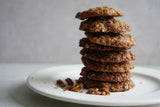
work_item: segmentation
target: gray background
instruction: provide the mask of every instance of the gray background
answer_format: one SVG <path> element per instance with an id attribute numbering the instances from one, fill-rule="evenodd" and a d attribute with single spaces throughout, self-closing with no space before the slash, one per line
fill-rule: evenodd
<path id="1" fill-rule="evenodd" d="M 65 64 L 76 63 L 81 63 L 79 51 L 81 48 L 78 47 L 78 43 L 80 38 L 84 37 L 84 32 L 79 31 L 80 20 L 74 18 L 76 13 L 93 7 L 102 6 L 112 6 L 118 9 L 125 14 L 125 17 L 118 18 L 128 23 L 132 28 L 132 32 L 129 32 L 136 38 L 137 42 L 137 46 L 131 49 L 136 52 L 137 56 L 136 64 L 143 65 L 149 64 L 156 65 L 160 65 L 160 54 L 159 56 L 160 48 L 160 0 L 0 0 L 0 62 L 7 62 L 40 63 L 61 63 Z"/>

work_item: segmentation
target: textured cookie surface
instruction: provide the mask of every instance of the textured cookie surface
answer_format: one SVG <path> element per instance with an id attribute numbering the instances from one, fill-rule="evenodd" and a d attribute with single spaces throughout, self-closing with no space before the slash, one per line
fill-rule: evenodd
<path id="1" fill-rule="evenodd" d="M 113 18 L 108 18 L 110 19 L 106 18 L 102 18 L 104 19 L 89 19 L 82 22 L 81 23 L 79 29 L 84 31 L 91 32 L 101 32 L 106 33 L 110 32 L 117 33 L 124 33 L 128 31 L 132 31 L 131 30 L 130 26 L 126 23 L 119 20 L 117 20 Z"/>
<path id="2" fill-rule="evenodd" d="M 126 50 L 132 48 L 130 47 L 121 47 L 123 48 L 119 47 L 115 47 L 100 45 L 89 42 L 91 41 L 87 38 L 82 38 L 79 43 L 79 46 L 85 48 L 93 50 L 104 51 L 121 51 Z"/>
<path id="3" fill-rule="evenodd" d="M 85 32 L 85 34 L 89 40 L 93 43 L 101 45 L 116 47 L 125 48 L 130 48 L 136 45 L 136 40 L 132 35 L 128 34 L 116 34 L 116 35 L 111 33 L 105 34 L 100 34 Z"/>
<path id="4" fill-rule="evenodd" d="M 80 19 L 84 19 L 94 17 L 101 17 L 110 16 L 114 17 L 123 16 L 123 14 L 119 11 L 117 9 L 110 7 L 106 6 L 104 7 L 100 7 L 92 8 L 88 10 L 81 12 L 79 12 L 76 14 L 76 18 Z"/>
<path id="5" fill-rule="evenodd" d="M 83 71 L 80 73 L 83 77 L 88 78 L 92 80 L 102 81 L 115 82 L 119 82 L 126 81 L 131 79 L 132 73 L 128 71 L 119 73 L 120 72 L 114 73 L 110 73 L 100 72 L 96 72 L 85 67 L 81 70 Z"/>
<path id="6" fill-rule="evenodd" d="M 117 63 L 129 61 L 137 59 L 136 58 L 136 56 L 134 52 L 128 51 L 99 51 L 87 49 L 83 48 L 80 52 L 82 56 L 91 60 L 96 61 L 102 62 L 113 63 Z"/>
<path id="7" fill-rule="evenodd" d="M 89 69 L 94 71 L 105 72 L 123 72 L 128 71 L 134 68 L 134 67 L 133 63 L 129 62 L 115 63 L 103 63 L 95 61 L 90 60 L 86 58 L 82 57 L 82 59 L 81 59 L 84 65 Z"/>
<path id="8" fill-rule="evenodd" d="M 87 88 L 105 88 L 109 89 L 110 92 L 119 92 L 128 90 L 134 87 L 135 87 L 135 85 L 132 80 L 128 80 L 123 82 L 105 82 L 92 80 L 88 79 L 84 79 L 84 83 Z"/>

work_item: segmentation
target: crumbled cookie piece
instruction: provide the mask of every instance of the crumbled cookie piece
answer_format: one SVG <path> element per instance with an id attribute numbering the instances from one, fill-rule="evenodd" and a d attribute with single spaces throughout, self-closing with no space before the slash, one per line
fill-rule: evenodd
<path id="1" fill-rule="evenodd" d="M 67 86 L 67 87 L 63 89 L 63 91 L 67 91 L 67 90 L 75 92 L 79 92 L 83 87 L 83 84 L 81 83 L 79 84 L 77 83 L 73 86 Z"/>
<path id="2" fill-rule="evenodd" d="M 69 90 L 71 91 L 78 92 L 83 88 L 83 84 L 81 82 L 80 84 L 76 84 Z"/>
<path id="3" fill-rule="evenodd" d="M 98 88 L 89 88 L 87 92 L 85 93 L 87 94 L 100 95 L 99 90 Z"/>
<path id="4" fill-rule="evenodd" d="M 67 87 L 62 90 L 64 91 L 71 90 L 72 86 L 67 86 Z"/>
<path id="5" fill-rule="evenodd" d="M 65 85 L 63 81 L 61 80 L 57 80 L 57 84 L 64 90 L 62 91 L 69 91 L 82 93 L 84 92 L 80 89 L 82 89 L 84 85 L 83 83 L 85 79 L 86 78 L 80 77 L 76 82 L 76 84 L 74 85 L 70 84 L 69 86 L 65 87 Z M 105 87 L 101 88 L 89 88 L 87 92 L 86 93 L 86 94 L 101 95 L 110 95 L 110 93 L 108 89 L 109 88 L 103 88 Z M 74 81 L 71 82 L 70 80 L 72 79 L 68 78 L 64 80 L 66 80 L 70 82 L 68 83 L 72 82 L 71 83 Z M 58 89 L 58 87 L 53 87 L 56 89 Z"/>
<path id="6" fill-rule="evenodd" d="M 62 88 L 64 88 L 66 86 L 62 80 L 57 80 L 57 83 L 56 84 L 60 86 Z"/>
<path id="7" fill-rule="evenodd" d="M 84 48 L 80 51 L 80 52 L 82 56 L 91 60 L 100 62 L 113 63 L 127 62 L 128 61 L 135 60 L 136 58 L 136 56 L 134 52 L 130 51 L 100 51 L 92 50 Z"/>
<path id="8" fill-rule="evenodd" d="M 76 81 L 77 84 L 83 83 L 84 79 L 85 78 L 81 77 L 77 80 Z"/>
<path id="9" fill-rule="evenodd" d="M 54 87 L 54 89 L 58 89 L 58 87 Z"/>
<path id="10" fill-rule="evenodd" d="M 74 82 L 73 83 L 72 79 L 68 78 L 66 79 L 65 80 L 69 86 L 73 86 Z"/>
<path id="11" fill-rule="evenodd" d="M 85 93 L 87 94 L 100 95 L 107 96 L 105 95 L 110 95 L 109 89 L 105 88 L 89 88 L 87 92 Z"/>
<path id="12" fill-rule="evenodd" d="M 108 88 L 104 88 L 104 87 L 100 89 L 101 93 L 100 95 L 105 95 L 103 96 L 108 95 L 110 96 L 110 92 Z"/>
<path id="13" fill-rule="evenodd" d="M 83 93 L 83 91 L 80 91 L 80 93 Z"/>

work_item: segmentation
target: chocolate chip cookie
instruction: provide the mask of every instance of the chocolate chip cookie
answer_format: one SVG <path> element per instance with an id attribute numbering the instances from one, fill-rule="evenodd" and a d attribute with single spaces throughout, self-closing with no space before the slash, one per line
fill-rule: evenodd
<path id="1" fill-rule="evenodd" d="M 114 63 L 104 63 L 90 60 L 84 57 L 81 58 L 81 59 L 84 65 L 89 69 L 94 71 L 105 72 L 123 72 L 128 71 L 134 68 L 133 62 L 132 64 L 130 61 L 128 62 Z"/>
<path id="2" fill-rule="evenodd" d="M 110 32 L 117 33 L 124 33 L 130 31 L 131 31 L 131 27 L 126 23 L 119 20 L 117 20 L 113 18 L 108 18 L 110 19 L 106 18 L 102 18 L 104 19 L 89 19 L 82 22 L 81 23 L 79 29 L 84 31 L 91 32 L 97 32 L 106 33 Z"/>
<path id="3" fill-rule="evenodd" d="M 96 72 L 85 67 L 83 69 L 82 67 L 82 72 L 79 74 L 86 78 L 88 78 L 92 80 L 102 81 L 115 82 L 119 82 L 126 81 L 131 79 L 132 73 L 128 71 L 124 72 L 111 73 L 101 72 Z"/>
<path id="4" fill-rule="evenodd" d="M 123 82 L 109 82 L 97 81 L 89 79 L 84 79 L 84 83 L 87 88 L 96 88 L 94 87 L 98 88 L 96 87 L 103 88 L 101 87 L 109 89 L 110 92 L 119 92 L 128 90 L 134 87 L 135 87 L 135 85 L 132 80 L 128 80 Z"/>
<path id="5" fill-rule="evenodd" d="M 84 19 L 94 17 L 105 17 L 109 16 L 114 17 L 124 16 L 121 12 L 116 9 L 112 7 L 104 6 L 106 7 L 100 7 L 92 8 L 88 10 L 82 12 L 78 12 L 75 17 L 79 19 Z"/>
<path id="6" fill-rule="evenodd" d="M 136 56 L 134 52 L 130 51 L 99 51 L 87 49 L 83 48 L 80 52 L 82 56 L 91 60 L 96 61 L 102 62 L 113 63 L 117 63 L 129 61 L 137 59 L 136 58 Z"/>
<path id="7" fill-rule="evenodd" d="M 126 50 L 132 48 L 130 47 L 121 47 L 123 48 L 117 47 L 107 46 L 95 44 L 91 42 L 90 41 L 88 38 L 82 38 L 79 43 L 79 46 L 85 48 L 93 50 L 102 51 L 121 51 Z"/>
<path id="8" fill-rule="evenodd" d="M 89 40 L 93 43 L 101 45 L 116 47 L 123 48 L 130 48 L 134 46 L 136 46 L 136 40 L 132 35 L 128 34 L 115 34 L 111 33 L 105 34 L 101 34 L 93 33 L 85 32 L 85 34 Z"/>

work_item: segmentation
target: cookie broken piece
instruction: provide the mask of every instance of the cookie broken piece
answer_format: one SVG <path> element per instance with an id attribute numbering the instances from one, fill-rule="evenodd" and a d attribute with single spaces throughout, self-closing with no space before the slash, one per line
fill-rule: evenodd
<path id="1" fill-rule="evenodd" d="M 99 95 L 100 95 L 99 89 L 97 88 L 89 88 L 87 92 L 86 93 L 86 94 Z"/>
<path id="2" fill-rule="evenodd" d="M 102 18 L 104 19 L 89 19 L 82 22 L 81 23 L 79 29 L 84 31 L 91 32 L 97 32 L 106 33 L 110 32 L 115 33 L 124 33 L 130 31 L 131 31 L 131 27 L 126 23 L 119 20 L 117 20 L 113 18 L 108 18 L 110 19 L 106 18 Z"/>
<path id="3" fill-rule="evenodd" d="M 74 82 L 71 80 L 73 79 L 67 78 L 65 80 L 69 86 L 73 86 Z"/>
<path id="4" fill-rule="evenodd" d="M 97 87 L 102 88 L 106 88 L 111 92 L 117 92 L 126 91 L 134 87 L 135 87 L 135 85 L 132 80 L 130 80 L 122 82 L 106 82 L 98 81 L 87 79 L 85 79 L 84 84 L 87 88 L 95 88 L 93 87 L 99 88 Z"/>
<path id="5" fill-rule="evenodd" d="M 100 88 L 101 94 L 101 95 L 106 96 L 104 95 L 109 95 L 110 97 L 110 92 L 108 88 Z"/>
<path id="6" fill-rule="evenodd" d="M 84 92 L 80 89 L 82 89 L 84 85 L 84 82 L 85 78 L 84 77 L 80 77 L 77 81 L 76 79 L 76 84 L 74 85 L 72 85 L 72 81 L 74 83 L 72 80 L 73 79 L 67 78 L 64 80 L 66 81 L 68 85 L 66 88 L 63 81 L 61 80 L 57 80 L 57 84 L 64 90 L 62 91 L 69 91 L 82 93 Z M 101 95 L 110 95 L 110 93 L 108 89 L 104 87 L 102 88 L 92 88 L 88 89 L 88 92 L 87 90 L 86 94 Z M 58 87 L 55 87 L 55 89 L 58 89 Z"/>
<path id="7" fill-rule="evenodd" d="M 128 46 L 129 47 L 124 47 L 120 48 L 122 47 L 118 47 L 106 46 L 97 44 L 90 42 L 91 41 L 87 38 L 82 38 L 79 43 L 79 46 L 84 48 L 93 50 L 102 51 L 121 51 L 126 50 L 132 48 Z"/>
<path id="8" fill-rule="evenodd" d="M 79 19 L 84 19 L 94 17 L 105 17 L 109 16 L 114 17 L 124 16 L 121 12 L 114 8 L 112 7 L 106 6 L 104 7 L 100 7 L 92 8 L 88 10 L 82 12 L 78 12 L 75 17 Z"/>
<path id="9" fill-rule="evenodd" d="M 85 34 L 89 40 L 93 43 L 106 46 L 109 46 L 121 48 L 130 48 L 134 46 L 136 46 L 136 40 L 132 35 L 128 34 L 115 34 L 111 33 L 105 34 L 101 34 L 93 33 L 85 32 Z"/>
<path id="10" fill-rule="evenodd" d="M 63 88 L 66 86 L 64 82 L 61 80 L 57 80 L 57 83 L 55 84 L 59 85 L 62 89 Z"/>
<path id="11" fill-rule="evenodd" d="M 79 74 L 86 78 L 88 78 L 92 80 L 102 81 L 115 82 L 121 82 L 126 81 L 131 79 L 132 73 L 128 71 L 124 72 L 111 73 L 101 72 L 96 72 L 85 67 L 83 69 L 82 67 L 82 72 Z"/>
<path id="12" fill-rule="evenodd" d="M 129 61 L 137 59 L 136 58 L 136 56 L 134 52 L 130 51 L 98 51 L 87 49 L 85 49 L 85 48 L 80 51 L 80 52 L 82 56 L 91 60 L 100 62 L 113 63 L 117 63 Z"/>
<path id="13" fill-rule="evenodd" d="M 104 95 L 102 96 L 110 95 L 110 93 L 108 89 L 106 88 L 89 88 L 87 92 L 86 93 L 86 94 L 99 95 Z"/>
<path id="14" fill-rule="evenodd" d="M 81 59 L 84 65 L 89 69 L 94 71 L 105 72 L 123 72 L 128 71 L 134 68 L 134 67 L 133 63 L 129 61 L 129 62 L 114 63 L 104 63 L 90 60 L 84 57 L 81 58 Z"/>

